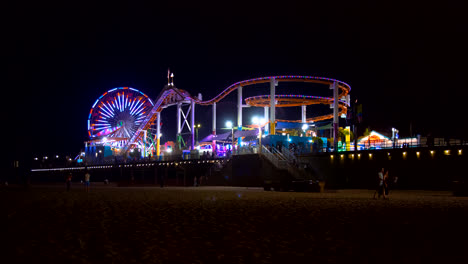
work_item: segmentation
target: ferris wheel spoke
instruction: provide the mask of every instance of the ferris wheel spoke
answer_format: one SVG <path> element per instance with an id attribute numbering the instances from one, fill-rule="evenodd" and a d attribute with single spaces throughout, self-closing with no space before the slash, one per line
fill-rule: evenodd
<path id="1" fill-rule="evenodd" d="M 99 108 L 104 112 L 110 116 L 113 116 L 111 115 L 113 114 L 104 107 Z"/>
<path id="2" fill-rule="evenodd" d="M 134 107 L 133 108 L 132 110 L 131 108 L 131 115 L 132 113 L 133 112 L 142 105 L 141 98 L 136 102 L 136 103 Z"/>
<path id="3" fill-rule="evenodd" d="M 103 111 L 98 112 L 103 116 L 108 117 L 106 118 L 110 118 L 112 117 Z"/>
<path id="4" fill-rule="evenodd" d="M 118 98 L 114 97 L 115 105 L 115 107 L 118 111 L 119 109 L 118 105 L 119 105 L 117 101 L 117 99 Z"/>
<path id="5" fill-rule="evenodd" d="M 104 103 L 103 104 L 107 111 L 108 110 L 111 114 L 113 112 L 112 109 L 112 108 L 108 103 L 108 102 Z"/>
<path id="6" fill-rule="evenodd" d="M 144 109 L 142 106 L 138 111 L 134 113 L 135 116 L 140 114 Z"/>
<path id="7" fill-rule="evenodd" d="M 134 109 L 135 109 L 135 108 L 139 103 L 140 102 L 135 100 L 134 103 L 130 109 L 130 114 L 132 114 Z"/>
<path id="8" fill-rule="evenodd" d="M 132 115 L 136 115 L 134 114 L 137 113 L 137 111 L 139 111 L 142 106 L 142 104 L 139 104 L 138 106 L 134 108 L 133 112 L 131 112 Z"/>
<path id="9" fill-rule="evenodd" d="M 133 100 L 133 101 L 130 99 L 131 104 L 130 102 L 129 107 L 130 112 L 132 108 L 135 103 L 136 100 Z"/>
<path id="10" fill-rule="evenodd" d="M 110 126 L 106 127 L 102 127 L 92 129 L 98 131 L 110 128 Z"/>

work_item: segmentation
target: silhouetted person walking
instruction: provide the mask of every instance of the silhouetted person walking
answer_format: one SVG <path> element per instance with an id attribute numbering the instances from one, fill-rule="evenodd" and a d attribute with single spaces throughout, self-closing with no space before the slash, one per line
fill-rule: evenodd
<path id="1" fill-rule="evenodd" d="M 72 173 L 69 173 L 67 177 L 66 178 L 66 182 L 67 192 L 70 191 L 72 178 Z"/>
<path id="2" fill-rule="evenodd" d="M 90 180 L 90 176 L 89 171 L 86 171 L 84 179 L 85 189 L 86 187 L 86 192 L 89 192 Z"/>

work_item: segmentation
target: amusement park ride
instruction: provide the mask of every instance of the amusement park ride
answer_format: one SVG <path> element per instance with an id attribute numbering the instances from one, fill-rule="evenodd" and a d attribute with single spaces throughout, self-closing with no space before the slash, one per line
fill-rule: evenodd
<path id="1" fill-rule="evenodd" d="M 157 156 L 161 155 L 160 139 L 161 135 L 161 113 L 166 107 L 177 106 L 177 140 L 181 140 L 181 135 L 185 125 L 192 136 L 190 149 L 195 149 L 195 105 L 212 106 L 212 133 L 216 136 L 216 105 L 229 94 L 237 90 L 237 129 L 242 131 L 242 108 L 247 107 L 264 107 L 265 131 L 272 135 L 276 134 L 276 122 L 294 122 L 306 124 L 324 120 L 333 119 L 334 145 L 337 146 L 339 116 L 346 115 L 349 104 L 349 94 L 351 87 L 344 82 L 329 78 L 306 76 L 275 76 L 256 78 L 242 81 L 232 84 L 212 99 L 203 101 L 201 94 L 192 97 L 187 91 L 174 87 L 173 75 L 168 73 L 168 83 L 154 101 L 142 92 L 130 87 L 122 87 L 111 89 L 99 97 L 93 105 L 90 111 L 88 121 L 88 131 L 89 141 L 85 142 L 86 147 L 107 146 L 111 148 L 114 155 L 125 155 L 137 148 L 141 150 L 142 156 L 146 157 L 152 153 Z M 276 95 L 276 88 L 280 82 L 298 82 L 328 85 L 333 92 L 333 97 L 324 97 L 305 95 Z M 301 120 L 280 120 L 275 117 L 275 107 L 301 107 L 302 116 Z M 253 84 L 270 83 L 270 94 L 246 98 L 244 105 L 242 91 Z M 320 116 L 306 117 L 306 106 L 316 104 L 330 105 L 334 113 Z M 212 141 L 213 149 L 216 149 L 216 142 Z M 237 143 L 239 146 L 242 140 L 239 136 Z M 185 113 L 183 107 L 188 108 Z"/>

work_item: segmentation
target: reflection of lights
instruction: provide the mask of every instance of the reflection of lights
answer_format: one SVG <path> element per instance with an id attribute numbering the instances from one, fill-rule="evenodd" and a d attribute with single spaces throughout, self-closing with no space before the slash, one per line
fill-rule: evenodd
<path id="1" fill-rule="evenodd" d="M 302 126 L 302 130 L 307 130 L 309 127 L 309 125 L 307 124 L 303 124 Z"/>

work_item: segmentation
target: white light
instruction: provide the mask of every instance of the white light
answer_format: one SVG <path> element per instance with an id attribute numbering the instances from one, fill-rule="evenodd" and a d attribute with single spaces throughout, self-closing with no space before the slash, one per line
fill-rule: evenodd
<path id="1" fill-rule="evenodd" d="M 255 124 L 259 124 L 259 118 L 255 116 L 252 118 L 252 123 Z"/>
<path id="2" fill-rule="evenodd" d="M 233 123 L 231 121 L 227 121 L 226 123 L 226 127 L 228 128 L 232 128 L 233 127 Z"/>
<path id="3" fill-rule="evenodd" d="M 99 153 L 102 153 L 101 149 L 100 151 L 99 149 Z"/>
<path id="4" fill-rule="evenodd" d="M 56 154 L 56 158 L 59 158 L 58 154 L 57 156 Z"/>
<path id="5" fill-rule="evenodd" d="M 102 140 L 102 142 L 107 142 L 108 138 L 107 140 L 107 137 L 104 137 Z"/>
<path id="6" fill-rule="evenodd" d="M 46 156 L 43 158 L 48 159 L 48 157 Z"/>
<path id="7" fill-rule="evenodd" d="M 170 153 L 171 151 L 172 153 L 172 148 L 168 148 L 166 151 Z"/>
<path id="8" fill-rule="evenodd" d="M 38 160 L 37 156 L 35 159 L 34 157 L 34 160 Z"/>
<path id="9" fill-rule="evenodd" d="M 309 125 L 307 124 L 303 124 L 302 126 L 302 130 L 307 130 L 309 127 Z"/>

